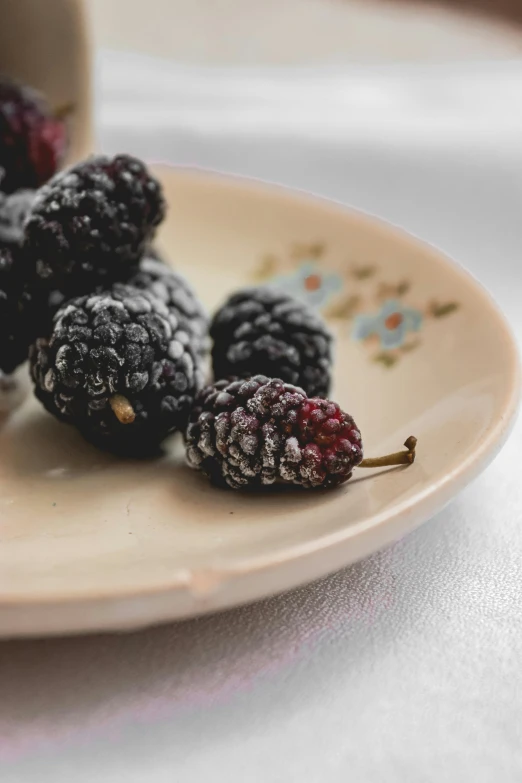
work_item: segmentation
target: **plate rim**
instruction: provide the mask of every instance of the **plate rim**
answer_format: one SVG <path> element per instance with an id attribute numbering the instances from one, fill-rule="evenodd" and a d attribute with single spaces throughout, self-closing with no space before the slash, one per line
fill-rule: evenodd
<path id="1" fill-rule="evenodd" d="M 328 212 L 335 212 L 342 216 L 348 213 L 374 230 L 418 246 L 424 257 L 427 251 L 446 267 L 460 275 L 490 307 L 500 324 L 510 355 L 510 361 L 506 369 L 507 386 L 500 417 L 466 459 L 439 479 L 395 506 L 392 512 L 384 510 L 357 523 L 306 542 L 287 546 L 276 555 L 270 553 L 251 557 L 234 564 L 194 571 L 178 569 L 170 580 L 159 585 L 115 587 L 109 591 L 92 589 L 88 592 L 0 596 L 0 612 L 18 609 L 27 613 L 63 608 L 97 606 L 103 603 L 121 602 L 173 595 L 184 591 L 191 595 L 193 606 L 189 612 L 180 612 L 174 603 L 165 621 L 186 618 L 241 605 L 255 599 L 237 600 L 212 604 L 199 599 L 209 598 L 213 593 L 210 586 L 230 583 L 248 574 L 255 575 L 321 554 L 334 547 L 349 546 L 351 540 L 414 511 L 416 520 L 407 525 L 409 532 L 439 511 L 459 492 L 484 470 L 500 451 L 511 433 L 516 421 L 522 389 L 522 374 L 517 342 L 509 322 L 492 295 L 478 279 L 460 263 L 439 248 L 400 226 L 359 208 L 303 189 L 293 188 L 258 178 L 230 174 L 207 168 L 156 162 L 150 166 L 161 178 L 161 171 L 193 177 L 227 187 L 270 192 L 295 202 L 299 200 Z M 327 568 L 299 579 L 289 580 L 287 590 L 327 575 L 331 570 Z M 87 621 L 70 632 L 90 631 L 111 626 L 101 622 Z M 0 636 L 32 635 L 30 631 L 4 631 L 4 624 L 0 616 Z M 131 623 L 134 628 L 161 621 L 148 618 Z M 259 591 L 258 600 L 282 591 L 277 589 Z M 34 634 L 67 632 L 67 628 L 60 626 L 60 630 L 43 631 L 35 629 Z M 209 582 L 209 590 L 194 589 L 197 581 L 204 583 Z M 440 495 L 440 502 L 430 505 L 430 501 Z M 357 556 L 346 560 L 346 566 L 357 560 Z M 371 551 L 387 546 L 385 542 Z M 397 540 L 395 535 L 388 540 Z"/>

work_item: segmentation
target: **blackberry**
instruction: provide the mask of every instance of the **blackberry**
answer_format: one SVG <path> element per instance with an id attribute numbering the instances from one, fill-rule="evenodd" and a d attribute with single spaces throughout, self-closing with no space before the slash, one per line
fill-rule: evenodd
<path id="1" fill-rule="evenodd" d="M 34 191 L 24 190 L 11 195 L 0 194 L 0 372 L 9 376 L 27 357 L 29 339 L 26 320 L 22 310 L 22 299 L 27 270 L 25 255 L 22 248 L 24 221 L 34 198 Z"/>
<path id="2" fill-rule="evenodd" d="M 308 398 L 303 390 L 280 380 L 258 375 L 246 380 L 220 381 L 203 389 L 197 396 L 186 433 L 186 455 L 189 466 L 201 471 L 217 485 L 233 488 L 257 488 L 277 482 L 299 485 L 305 488 L 331 488 L 348 481 L 355 467 L 372 468 L 413 464 L 417 440 L 411 435 L 405 443 L 406 450 L 375 459 L 364 459 L 361 435 L 352 417 L 342 411 L 337 403 L 319 398 Z"/>
<path id="3" fill-rule="evenodd" d="M 185 324 L 194 350 L 199 356 L 203 357 L 207 355 L 209 349 L 208 326 L 208 318 L 193 290 L 186 280 L 160 259 L 156 251 L 151 249 L 141 261 L 136 274 L 131 277 L 129 284 L 141 290 L 148 290 L 168 307 L 173 309 L 184 317 Z"/>
<path id="4" fill-rule="evenodd" d="M 33 342 L 39 337 L 45 337 L 51 333 L 54 316 L 70 296 L 62 290 L 52 287 L 33 274 L 31 269 L 28 280 L 22 294 L 21 305 L 30 335 L 29 342 Z M 147 287 L 146 280 L 153 281 L 140 273 L 143 264 L 147 264 L 148 256 L 156 258 L 155 251 L 149 248 L 146 256 L 137 267 L 131 267 L 132 274 L 129 280 L 117 281 L 134 285 L 133 279 L 137 280 L 135 286 L 143 289 Z M 99 286 L 87 293 L 102 293 L 105 286 Z"/>
<path id="5" fill-rule="evenodd" d="M 309 488 L 335 486 L 349 479 L 353 470 L 363 459 L 361 436 L 353 419 L 341 410 L 337 404 L 320 398 L 308 398 L 303 390 L 280 380 L 258 375 L 246 380 L 220 381 L 204 389 L 197 397 L 187 431 L 187 460 L 189 465 L 204 472 L 214 483 L 227 485 L 235 489 L 248 486 L 259 486 L 283 481 Z"/>
<path id="6" fill-rule="evenodd" d="M 52 330 L 54 316 L 67 300 L 66 296 L 61 291 L 38 285 L 38 280 L 31 276 L 25 281 L 20 297 L 19 306 L 26 335 L 27 349 L 37 338 L 49 336 Z"/>
<path id="7" fill-rule="evenodd" d="M 196 355 L 202 359 L 206 358 L 209 351 L 208 318 L 192 289 L 184 278 L 165 263 L 159 260 L 154 250 L 150 248 L 126 283 L 141 290 L 147 290 L 159 299 L 169 308 L 174 308 L 190 338 L 191 345 Z M 26 286 L 22 298 L 22 305 L 26 322 L 31 328 L 31 343 L 38 338 L 50 334 L 54 316 L 67 299 L 62 291 L 41 286 Z M 101 293 L 104 286 L 99 286 L 93 293 Z"/>
<path id="8" fill-rule="evenodd" d="M 4 77 L 0 77 L 0 190 L 10 193 L 22 188 L 38 188 L 56 173 L 65 155 L 67 147 L 67 132 L 65 122 L 59 117 L 54 117 L 42 95 L 29 87 L 22 86 Z"/>
<path id="9" fill-rule="evenodd" d="M 140 456 L 153 452 L 170 432 L 185 427 L 194 398 L 203 381 L 199 358 L 191 345 L 184 317 L 149 293 L 117 283 L 109 292 L 78 298 L 67 303 L 55 315 L 53 332 L 48 339 L 38 339 L 30 351 L 31 371 L 36 394 L 47 410 L 63 421 L 76 425 L 85 438 L 106 449 L 131 455 Z"/>
<path id="10" fill-rule="evenodd" d="M 24 239 L 24 225 L 31 209 L 36 195 L 34 190 L 24 189 L 9 195 L 0 192 L 0 247 L 21 247 Z"/>
<path id="11" fill-rule="evenodd" d="M 18 270 L 20 266 L 20 250 L 15 248 L 0 247 L 0 374 L 10 375 L 27 357 L 28 349 L 28 339 L 25 322 L 20 307 L 21 285 Z"/>
<path id="12" fill-rule="evenodd" d="M 258 373 L 271 377 L 279 378 L 288 383 L 301 386 L 309 396 L 327 396 L 331 382 L 332 338 L 321 318 L 302 303 L 286 294 L 270 288 L 259 287 L 245 289 L 232 295 L 215 315 L 209 332 L 214 341 L 212 355 L 214 378 L 248 377 Z"/>
<path id="13" fill-rule="evenodd" d="M 164 215 L 165 207 L 161 186 L 140 161 L 127 155 L 120 155 L 111 159 L 103 156 L 92 158 L 58 174 L 39 191 L 25 227 L 27 252 L 37 275 L 49 289 L 61 291 L 66 298 L 89 293 L 102 286 L 108 287 L 115 282 L 128 280 Z"/>

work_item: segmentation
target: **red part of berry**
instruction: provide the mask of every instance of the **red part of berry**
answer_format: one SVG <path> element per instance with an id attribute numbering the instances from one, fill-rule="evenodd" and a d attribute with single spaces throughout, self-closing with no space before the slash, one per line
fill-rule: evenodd
<path id="1" fill-rule="evenodd" d="M 317 399 L 310 399 L 303 404 L 298 413 L 298 425 L 300 432 L 298 436 L 300 443 L 308 444 L 305 449 L 309 462 L 315 462 L 318 470 L 322 470 L 327 474 L 338 474 L 343 475 L 344 467 L 349 464 L 353 467 L 362 460 L 362 445 L 360 432 L 352 418 L 342 411 L 338 404 L 329 400 Z"/>
<path id="2" fill-rule="evenodd" d="M 54 175 L 58 169 L 65 155 L 67 147 L 67 129 L 63 119 L 54 117 L 42 96 L 34 90 L 17 84 L 4 78 L 0 80 L 0 190 L 9 193 L 22 188 L 38 188 Z"/>

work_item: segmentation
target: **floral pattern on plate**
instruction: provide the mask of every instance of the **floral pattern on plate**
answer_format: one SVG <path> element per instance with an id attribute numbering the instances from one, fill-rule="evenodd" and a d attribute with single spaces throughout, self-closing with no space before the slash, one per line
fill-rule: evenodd
<path id="1" fill-rule="evenodd" d="M 295 243 L 288 251 L 280 255 L 268 254 L 263 257 L 252 275 L 255 282 L 268 284 L 296 297 L 321 312 L 327 320 L 346 323 L 352 338 L 366 347 L 372 360 L 386 367 L 392 367 L 406 354 L 420 346 L 422 328 L 428 320 L 447 317 L 459 309 L 459 304 L 452 300 L 440 302 L 432 300 L 420 305 L 412 295 L 413 281 L 403 280 L 391 283 L 383 279 L 383 273 L 378 264 L 370 263 L 347 264 L 340 270 L 333 269 L 327 259 L 326 245 L 321 242 Z"/>
<path id="2" fill-rule="evenodd" d="M 313 262 L 308 261 L 301 264 L 296 271 L 289 274 L 273 278 L 271 284 L 303 301 L 312 308 L 321 310 L 343 287 L 343 278 L 338 274 L 326 271 Z"/>
<path id="3" fill-rule="evenodd" d="M 352 335 L 354 340 L 364 340 L 374 335 L 378 337 L 382 350 L 390 350 L 402 347 L 405 343 L 409 333 L 420 331 L 423 319 L 423 312 L 406 306 L 398 300 L 391 299 L 385 301 L 378 311 L 371 314 L 360 314 L 355 317 Z"/>

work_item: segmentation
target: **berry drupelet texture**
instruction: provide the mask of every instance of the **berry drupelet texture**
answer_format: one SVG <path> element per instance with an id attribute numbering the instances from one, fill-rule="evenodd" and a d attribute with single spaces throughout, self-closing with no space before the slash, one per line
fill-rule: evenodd
<path id="1" fill-rule="evenodd" d="M 9 195 L 0 192 L 0 247 L 21 247 L 24 240 L 24 226 L 34 202 L 36 194 L 34 190 L 24 189 Z"/>
<path id="2" fill-rule="evenodd" d="M 190 337 L 191 343 L 196 353 L 202 357 L 208 354 L 210 341 L 208 333 L 209 325 L 207 315 L 193 290 L 185 278 L 159 259 L 155 251 L 150 250 L 140 262 L 138 270 L 129 280 L 129 284 L 141 290 L 147 290 L 166 305 L 169 309 L 173 308 L 183 319 Z"/>
<path id="3" fill-rule="evenodd" d="M 28 341 L 23 317 L 20 308 L 21 285 L 18 274 L 19 262 L 19 250 L 0 246 L 0 373 L 9 375 L 27 358 L 28 348 Z"/>
<path id="4" fill-rule="evenodd" d="M 25 255 L 22 248 L 24 222 L 34 198 L 34 191 L 24 190 L 11 195 L 0 194 L 0 373 L 11 374 L 27 357 L 29 340 L 26 321 L 22 309 L 22 302 L 27 269 Z"/>
<path id="5" fill-rule="evenodd" d="M 331 381 L 332 349 L 332 338 L 321 318 L 302 303 L 286 294 L 270 288 L 258 287 L 245 289 L 232 295 L 214 316 L 210 331 L 214 344 L 212 354 L 214 377 L 218 379 L 236 377 L 247 377 L 259 373 L 302 387 L 309 396 L 327 396 Z"/>
<path id="6" fill-rule="evenodd" d="M 0 190 L 10 193 L 22 188 L 37 188 L 53 176 L 58 169 L 65 155 L 67 147 L 67 129 L 63 120 L 53 116 L 44 98 L 35 90 L 18 84 L 4 77 L 0 77 Z"/>
<path id="7" fill-rule="evenodd" d="M 129 279 L 164 216 L 165 205 L 160 184 L 148 171 L 141 161 L 126 155 L 120 155 L 111 159 L 103 156 L 91 158 L 57 175 L 39 191 L 25 227 L 27 252 L 36 274 L 48 288 L 61 291 L 66 298 L 90 293 L 101 286 L 108 287 L 113 283 Z"/>
<path id="8" fill-rule="evenodd" d="M 152 249 L 149 249 L 126 283 L 138 289 L 148 291 L 169 308 L 173 308 L 184 325 L 189 336 L 192 347 L 196 355 L 205 360 L 209 352 L 210 344 L 208 333 L 208 317 L 191 287 L 183 277 L 164 262 L 159 260 Z M 38 286 L 25 288 L 22 300 L 22 305 L 27 323 L 31 325 L 32 343 L 38 338 L 50 334 L 54 316 L 67 299 L 61 290 Z M 104 287 L 99 285 L 92 293 L 102 293 Z"/>
<path id="9" fill-rule="evenodd" d="M 77 298 L 65 304 L 55 317 L 53 331 L 49 339 L 38 339 L 30 351 L 31 371 L 37 396 L 48 410 L 61 420 L 75 425 L 87 439 L 104 448 L 138 457 L 153 452 L 170 432 L 185 427 L 195 395 L 202 385 L 203 376 L 198 357 L 192 346 L 184 317 L 149 293 L 117 283 L 109 292 Z"/>
<path id="10" fill-rule="evenodd" d="M 353 470 L 363 459 L 361 435 L 353 419 L 334 402 L 318 398 L 308 398 L 303 390 L 280 380 L 259 375 L 246 380 L 220 381 L 202 390 L 196 399 L 186 434 L 186 450 L 188 465 L 205 473 L 214 483 L 234 488 L 257 487 L 280 481 L 312 488 L 334 487 L 348 480 Z"/>

